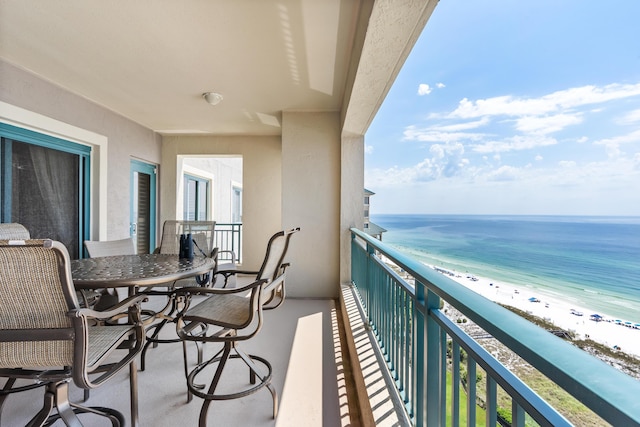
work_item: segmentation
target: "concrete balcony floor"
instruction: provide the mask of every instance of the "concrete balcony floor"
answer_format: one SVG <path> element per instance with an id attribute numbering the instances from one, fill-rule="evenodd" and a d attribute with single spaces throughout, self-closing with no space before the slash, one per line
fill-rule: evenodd
<path id="1" fill-rule="evenodd" d="M 345 370 L 335 301 L 327 299 L 287 299 L 279 309 L 266 312 L 263 328 L 257 336 L 241 345 L 248 353 L 260 355 L 270 361 L 273 367 L 273 383 L 279 395 L 279 412 L 277 418 L 273 420 L 271 395 L 266 388 L 241 399 L 212 402 L 209 411 L 208 426 L 344 426 L 360 424 L 357 417 L 352 419 L 356 398 L 350 398 L 349 370 Z M 141 426 L 197 426 L 202 400 L 196 397 L 187 404 L 186 384 L 183 372 L 182 346 L 178 343 L 160 345 L 148 352 L 146 370 L 138 372 L 139 416 Z M 121 411 L 130 426 L 128 369 L 90 393 L 90 399 L 82 405 L 111 407 Z M 23 426 L 42 406 L 42 388 L 8 396 L 1 418 L 1 426 Z M 231 379 L 248 378 L 246 370 L 233 362 L 227 368 Z M 85 426 L 106 425 L 102 420 L 98 421 L 95 416 L 83 415 Z M 71 400 L 81 402 L 82 391 L 72 385 Z M 220 349 L 218 345 L 206 344 L 205 358 Z M 191 368 L 196 359 L 194 343 L 189 343 Z M 172 323 L 166 328 L 169 335 L 176 334 Z"/>

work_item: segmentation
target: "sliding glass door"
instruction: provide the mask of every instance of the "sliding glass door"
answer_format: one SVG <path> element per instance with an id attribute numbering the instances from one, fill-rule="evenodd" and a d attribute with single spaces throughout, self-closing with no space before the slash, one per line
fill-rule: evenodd
<path id="1" fill-rule="evenodd" d="M 89 238 L 89 170 L 91 148 L 86 146 L 63 140 L 31 131 L 0 123 L 0 194 L 1 198 L 0 217 L 2 222 L 17 222 L 23 224 L 29 231 L 32 238 L 49 238 L 60 241 L 66 246 L 72 259 L 81 257 L 83 241 Z"/>

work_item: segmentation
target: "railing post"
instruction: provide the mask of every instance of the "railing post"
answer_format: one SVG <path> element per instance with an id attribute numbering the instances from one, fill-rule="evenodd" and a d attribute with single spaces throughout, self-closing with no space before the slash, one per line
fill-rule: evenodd
<path id="1" fill-rule="evenodd" d="M 451 418 L 453 426 L 458 426 L 460 422 L 460 414 L 459 410 L 460 406 L 460 347 L 459 343 L 452 339 L 452 372 L 451 409 Z"/>
<path id="2" fill-rule="evenodd" d="M 413 364 L 412 368 L 413 372 L 414 395 L 412 397 L 413 405 L 414 426 L 425 426 L 425 412 L 427 408 L 427 394 L 425 384 L 426 374 L 425 370 L 426 354 L 426 326 L 424 315 L 427 311 L 425 308 L 426 304 L 425 286 L 417 280 L 415 282 L 415 299 L 413 317 L 413 340 L 415 344 L 413 350 Z"/>
<path id="3" fill-rule="evenodd" d="M 376 314 L 375 299 L 375 295 L 377 284 L 375 281 L 376 277 L 374 269 L 375 265 L 373 259 L 375 252 L 375 248 L 367 242 L 366 247 L 367 256 L 366 261 L 365 280 L 367 292 L 366 293 L 365 300 L 367 307 L 367 315 L 370 325 L 374 323 L 372 319 Z"/>
<path id="4" fill-rule="evenodd" d="M 426 377 L 427 381 L 426 394 L 427 426 L 436 426 L 440 425 L 441 417 L 440 413 L 443 405 L 441 393 L 441 371 L 440 328 L 435 319 L 430 316 L 430 310 L 439 310 L 440 300 L 439 296 L 428 289 L 426 303 L 426 346 L 427 350 L 426 369 Z"/>

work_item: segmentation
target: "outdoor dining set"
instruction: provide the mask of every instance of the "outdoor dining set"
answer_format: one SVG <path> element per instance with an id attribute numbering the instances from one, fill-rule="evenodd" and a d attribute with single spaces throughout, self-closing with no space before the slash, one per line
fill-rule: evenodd
<path id="1" fill-rule="evenodd" d="M 170 342 L 182 343 L 186 392 L 189 402 L 195 396 L 203 400 L 198 424 L 205 427 L 211 401 L 241 398 L 264 388 L 269 389 L 273 402 L 273 418 L 278 414 L 278 396 L 271 382 L 273 366 L 262 356 L 245 353 L 239 343 L 255 336 L 264 324 L 264 311 L 280 306 L 285 298 L 286 255 L 291 237 L 299 228 L 276 232 L 267 242 L 263 263 L 257 271 L 244 271 L 232 253 L 230 262 L 219 261 L 220 249 L 214 245 L 215 222 L 166 220 L 164 224 L 161 243 L 152 254 L 137 254 L 133 238 L 105 241 L 84 241 L 87 258 L 70 260 L 68 251 L 62 243 L 46 238 L 34 239 L 23 225 L 13 223 L 0 225 L 0 425 L 2 425 L 2 410 L 6 400 L 17 399 L 28 390 L 42 389 L 43 408 L 33 415 L 27 426 L 51 425 L 60 419 L 66 426 L 82 426 L 82 420 L 103 416 L 114 426 L 126 425 L 125 416 L 114 409 L 80 404 L 69 399 L 70 382 L 84 391 L 84 401 L 90 400 L 90 390 L 100 386 L 128 367 L 130 393 L 130 422 L 134 427 L 141 424 L 138 414 L 138 361 L 143 372 L 148 350 Z M 241 361 L 248 369 L 250 384 L 239 390 L 219 390 L 222 373 L 229 359 Z M 187 359 L 187 345 L 197 346 L 198 362 L 193 366 Z M 205 343 L 217 343 L 216 352 L 204 360 L 202 348 Z M 170 338 L 160 331 L 173 330 Z M 214 367 L 213 378 L 209 373 L 206 367 Z"/>

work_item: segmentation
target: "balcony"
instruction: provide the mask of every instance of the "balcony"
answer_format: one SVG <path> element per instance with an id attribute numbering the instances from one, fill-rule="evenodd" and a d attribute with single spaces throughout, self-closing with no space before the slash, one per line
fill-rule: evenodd
<path id="1" fill-rule="evenodd" d="M 591 410 L 604 422 L 624 426 L 640 425 L 639 382 L 567 343 L 363 233 L 352 228 L 352 284 L 342 286 L 341 300 L 288 298 L 281 308 L 267 313 L 263 329 L 257 337 L 243 344 L 250 353 L 261 354 L 273 363 L 274 383 L 280 397 L 278 418 L 272 420 L 270 394 L 265 390 L 241 399 L 212 403 L 208 425 L 284 426 L 304 424 L 314 426 L 381 425 L 458 425 L 497 424 L 498 393 L 507 394 L 511 402 L 512 425 L 573 425 L 557 408 L 553 408 L 442 313 L 439 300 L 444 300 L 475 322 Z M 182 371 L 182 353 L 180 344 L 164 344 L 149 352 L 146 371 L 139 373 L 140 425 L 197 425 L 201 399 L 187 403 L 185 382 Z M 2 425 L 22 425 L 41 406 L 41 389 L 8 397 L 2 416 Z M 88 405 L 115 407 L 128 417 L 129 410 L 126 372 L 119 378 L 92 392 Z M 415 286 L 406 282 L 389 267 L 389 263 L 395 264 L 415 278 Z M 469 381 L 462 387 L 461 353 L 467 354 L 463 364 Z M 460 405 L 477 399 L 484 401 L 482 412 L 477 405 Z M 81 390 L 73 390 L 73 398 L 82 399 Z M 195 349 L 190 349 L 191 364 L 195 359 Z M 234 378 L 242 377 L 242 372 L 232 372 Z M 169 327 L 164 333 L 168 336 L 174 333 Z M 207 352 L 216 350 L 209 344 Z M 446 377 L 454 378 L 448 385 Z"/>

